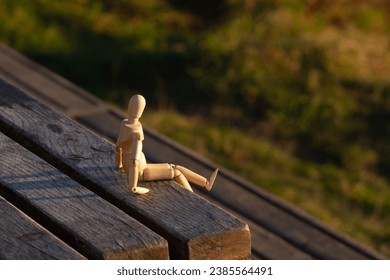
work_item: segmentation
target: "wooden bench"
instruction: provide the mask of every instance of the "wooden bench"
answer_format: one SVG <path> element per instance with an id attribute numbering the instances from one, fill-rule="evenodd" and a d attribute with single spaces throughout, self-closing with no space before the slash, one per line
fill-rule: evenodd
<path id="1" fill-rule="evenodd" d="M 61 258 L 120 259 L 246 259 L 250 257 L 250 234 L 248 226 L 243 222 L 197 195 L 186 190 L 172 181 L 162 181 L 145 183 L 151 190 L 147 195 L 139 196 L 129 192 L 126 176 L 116 169 L 113 159 L 114 148 L 112 144 L 27 95 L 9 83 L 0 79 L 0 153 L 2 157 L 0 164 L 0 195 L 4 211 L 28 224 L 25 235 L 33 238 L 22 238 L 17 234 L 19 224 L 7 223 L 1 233 L 1 240 L 13 239 L 15 249 L 26 248 L 25 255 L 6 254 L 10 246 L 0 246 L 0 256 L 7 258 Z M 34 231 L 41 243 L 46 243 L 46 247 L 35 246 Z M 63 254 L 52 254 L 53 248 L 62 247 Z M 29 253 L 32 247 L 45 253 Z"/>
<path id="2" fill-rule="evenodd" d="M 224 168 L 220 168 L 217 180 L 217 185 L 212 192 L 203 192 L 193 189 L 201 196 L 231 213 L 249 225 L 251 232 L 252 259 L 376 259 L 384 258 L 380 254 L 345 235 L 338 232 L 292 205 L 273 195 Z M 0 43 L 0 76 L 14 84 L 30 95 L 46 104 L 52 108 L 100 135 L 109 141 L 115 141 L 119 131 L 118 123 L 126 116 L 123 112 L 104 102 L 88 92 L 53 72 Z M 149 128 L 144 126 L 145 137 L 144 146 L 145 154 L 150 161 L 157 162 L 171 162 L 185 166 L 201 174 L 210 174 L 217 166 L 213 163 L 168 138 Z"/>

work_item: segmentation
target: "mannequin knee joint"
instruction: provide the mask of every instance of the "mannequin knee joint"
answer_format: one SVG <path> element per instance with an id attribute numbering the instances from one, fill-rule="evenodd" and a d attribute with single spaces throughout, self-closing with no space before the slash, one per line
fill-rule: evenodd
<path id="1" fill-rule="evenodd" d="M 182 175 L 182 174 L 178 169 L 177 170 L 175 165 L 171 165 L 173 172 L 173 177 L 176 178 Z"/>

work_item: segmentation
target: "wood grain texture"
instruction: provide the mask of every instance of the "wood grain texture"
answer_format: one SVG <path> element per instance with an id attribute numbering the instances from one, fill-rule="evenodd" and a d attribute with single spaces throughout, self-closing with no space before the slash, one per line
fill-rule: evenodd
<path id="1" fill-rule="evenodd" d="M 244 223 L 206 200 L 182 188 L 172 181 L 165 181 L 145 183 L 151 190 L 147 195 L 139 196 L 129 193 L 126 176 L 120 173 L 115 167 L 113 160 L 114 146 L 106 141 L 26 95 L 6 82 L 0 80 L 0 129 L 15 140 L 27 147 L 67 174 L 134 217 L 155 231 L 168 240 L 170 253 L 173 258 L 207 259 L 211 258 L 220 259 L 244 259 L 250 257 L 250 234 L 248 226 Z"/>
<path id="2" fill-rule="evenodd" d="M 83 111 L 83 110 L 96 108 L 98 103 L 96 98 L 90 95 L 84 90 L 76 86 L 69 81 L 40 65 L 32 62 L 24 56 L 0 43 L 0 76 L 4 76 L 5 78 L 13 83 L 19 84 L 22 89 L 37 95 L 39 99 L 46 103 L 53 104 L 58 110 L 70 110 Z"/>
<path id="3" fill-rule="evenodd" d="M 97 259 L 168 259 L 168 245 L 165 240 L 120 210 L 90 191 L 1 133 L 0 134 L 0 153 L 2 157 L 0 164 L 0 192 L 29 214 L 88 258 Z"/>
<path id="4" fill-rule="evenodd" d="M 0 195 L 0 259 L 15 260 L 45 260 L 60 259 L 64 260 L 71 259 L 85 259 L 83 256 L 46 230 L 8 202 Z"/>
<path id="5" fill-rule="evenodd" d="M 258 225 L 247 218 L 234 211 L 229 209 L 228 211 L 243 221 L 250 225 L 251 233 L 252 255 L 251 259 L 265 259 L 284 260 L 288 259 L 292 260 L 296 260 L 313 259 L 312 256 L 304 252 L 298 248 L 289 243 L 279 236 Z M 210 197 L 207 199 L 218 206 L 223 207 L 223 204 L 214 199 Z"/>

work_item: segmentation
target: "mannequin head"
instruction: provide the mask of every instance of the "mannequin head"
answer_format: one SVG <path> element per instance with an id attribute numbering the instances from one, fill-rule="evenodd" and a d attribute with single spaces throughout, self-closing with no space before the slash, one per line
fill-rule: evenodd
<path id="1" fill-rule="evenodd" d="M 142 115 L 143 112 L 146 105 L 146 101 L 144 97 L 142 95 L 136 94 L 138 95 L 133 95 L 130 99 L 128 106 L 128 118 L 129 122 L 133 122 L 138 120 Z"/>

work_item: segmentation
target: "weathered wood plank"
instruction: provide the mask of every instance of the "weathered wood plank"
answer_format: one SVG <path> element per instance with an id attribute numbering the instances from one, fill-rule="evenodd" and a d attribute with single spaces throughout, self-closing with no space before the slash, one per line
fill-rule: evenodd
<path id="1" fill-rule="evenodd" d="M 0 192 L 50 230 L 87 257 L 94 259 L 168 259 L 168 245 L 165 240 L 138 222 L 103 199 L 79 184 L 9 138 L 0 133 L 0 153 L 2 157 L 0 164 Z"/>
<path id="2" fill-rule="evenodd" d="M 0 196 L 0 259 L 17 260 L 28 260 L 71 259 L 85 259 L 84 257 L 31 219 Z"/>
<path id="3" fill-rule="evenodd" d="M 44 158 L 49 162 L 140 221 L 160 234 L 168 240 L 170 253 L 173 258 L 205 259 L 210 258 L 223 259 L 246 258 L 250 257 L 250 232 L 246 224 L 200 197 L 187 191 L 171 181 L 152 182 L 147 184 L 151 191 L 146 195 L 140 197 L 129 192 L 126 176 L 120 173 L 115 167 L 113 160 L 114 146 L 106 141 L 26 95 L 4 81 L 0 81 L 0 129 L 15 140 L 21 143 Z"/>
<path id="4" fill-rule="evenodd" d="M 109 111 L 79 116 L 76 116 L 75 120 L 97 133 L 103 137 L 110 140 L 110 142 L 116 141 L 119 134 L 119 129 L 118 122 L 120 122 L 126 117 L 120 116 L 114 112 L 107 110 Z M 147 130 L 147 128 L 144 129 Z"/>
<path id="5" fill-rule="evenodd" d="M 249 225 L 251 230 L 252 259 L 272 259 L 276 260 L 297 259 L 295 260 L 313 259 L 313 257 L 297 248 L 280 237 L 253 222 L 252 221 L 236 212 L 229 209 L 228 211 Z M 218 206 L 223 207 L 223 204 L 214 199 L 210 197 L 207 199 Z"/>
<path id="6" fill-rule="evenodd" d="M 97 98 L 86 93 L 86 91 L 51 71 L 33 62 L 24 56 L 0 43 L 0 75 L 6 77 L 7 80 L 19 84 L 22 89 L 37 95 L 39 99 L 46 103 L 47 102 L 53 105 L 58 109 L 65 111 L 70 110 L 83 110 L 96 108 L 98 105 Z"/>

